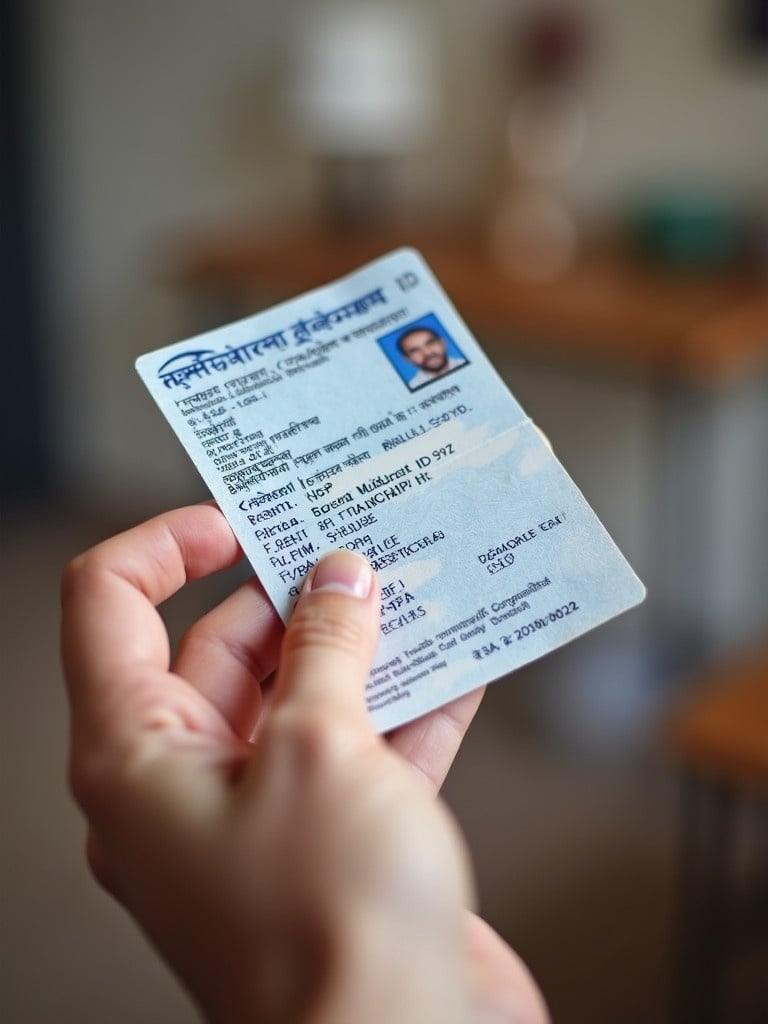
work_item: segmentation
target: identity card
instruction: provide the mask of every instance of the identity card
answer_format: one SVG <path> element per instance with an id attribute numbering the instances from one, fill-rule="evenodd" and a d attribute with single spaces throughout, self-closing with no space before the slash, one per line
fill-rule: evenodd
<path id="1" fill-rule="evenodd" d="M 281 617 L 287 621 L 305 575 L 323 553 L 340 546 L 362 553 L 376 569 L 381 587 L 381 640 L 367 686 L 367 707 L 379 732 L 392 729 L 545 654 L 643 600 L 643 586 L 538 431 L 504 384 L 417 251 L 401 248 L 337 281 L 253 316 L 138 358 L 138 372 L 204 478 Z"/>

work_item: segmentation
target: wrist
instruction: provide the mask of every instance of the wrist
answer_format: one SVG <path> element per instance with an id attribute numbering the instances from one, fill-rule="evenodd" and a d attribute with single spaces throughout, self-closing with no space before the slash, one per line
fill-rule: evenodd
<path id="1" fill-rule="evenodd" d="M 427 912 L 421 907 L 410 908 L 405 913 L 392 907 L 367 907 L 356 909 L 337 936 L 322 989 L 302 1024 L 338 1024 L 349 1021 L 370 1024 L 416 1024 L 464 1022 L 468 1019 L 468 978 L 466 974 L 465 939 L 463 912 L 458 906 L 454 914 L 443 908 Z"/>
<path id="2" fill-rule="evenodd" d="M 239 942 L 240 951 L 209 973 L 214 991 L 201 992 L 199 983 L 190 985 L 197 993 L 205 1019 L 211 1024 L 241 1024 L 245 1021 L 257 1021 L 261 1024 L 409 1024 L 452 1024 L 468 1020 L 468 998 L 463 911 L 419 913 L 416 908 L 405 914 L 390 906 L 357 906 L 350 914 L 336 914 L 334 922 L 302 920 L 287 928 L 284 922 L 254 940 Z"/>

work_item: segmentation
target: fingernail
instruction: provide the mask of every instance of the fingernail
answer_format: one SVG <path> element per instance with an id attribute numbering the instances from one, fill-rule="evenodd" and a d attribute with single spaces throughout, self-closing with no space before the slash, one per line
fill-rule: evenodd
<path id="1" fill-rule="evenodd" d="M 313 592 L 322 591 L 331 591 L 345 594 L 361 599 L 366 598 L 370 592 L 373 578 L 373 572 L 368 562 L 360 556 L 350 551 L 335 551 L 326 556 L 317 564 L 309 582 L 309 590 Z"/>

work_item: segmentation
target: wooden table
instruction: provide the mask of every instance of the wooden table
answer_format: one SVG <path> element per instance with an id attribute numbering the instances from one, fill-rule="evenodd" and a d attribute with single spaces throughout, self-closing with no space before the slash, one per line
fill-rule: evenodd
<path id="1" fill-rule="evenodd" d="M 671 738 L 675 756 L 682 766 L 685 784 L 682 804 L 680 882 L 680 958 L 674 1019 L 682 1024 L 714 1024 L 725 1019 L 727 962 L 758 941 L 765 942 L 768 923 L 768 871 L 763 860 L 762 877 L 753 878 L 747 901 L 736 882 L 738 813 L 749 803 L 760 809 L 768 824 L 768 646 L 742 653 L 701 676 L 672 722 Z"/>
<path id="2" fill-rule="evenodd" d="M 689 770 L 712 778 L 726 780 L 740 788 L 763 790 L 768 797 L 768 647 L 751 652 L 709 671 L 679 710 L 673 726 L 673 743 Z"/>
<path id="3" fill-rule="evenodd" d="M 563 277 L 551 283 L 527 284 L 514 281 L 493 263 L 484 240 L 471 233 L 407 228 L 345 234 L 289 225 L 275 230 L 240 228 L 180 236 L 174 240 L 167 257 L 168 276 L 188 292 L 214 295 L 242 315 L 253 312 L 264 302 L 286 297 L 325 283 L 394 248 L 409 244 L 419 249 L 474 332 L 520 351 L 533 347 L 538 355 L 694 383 L 711 384 L 733 380 L 768 365 L 768 282 L 745 270 L 695 276 L 666 273 L 614 256 L 586 257 Z"/>

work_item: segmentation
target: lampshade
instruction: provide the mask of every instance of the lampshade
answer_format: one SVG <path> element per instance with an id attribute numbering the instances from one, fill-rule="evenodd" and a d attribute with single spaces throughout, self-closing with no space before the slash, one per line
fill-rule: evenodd
<path id="1" fill-rule="evenodd" d="M 421 143 L 434 125 L 437 109 L 434 44 L 424 24 L 408 9 L 374 4 L 334 4 L 308 7 L 302 14 L 292 40 L 293 53 L 284 92 L 286 125 L 295 142 L 313 153 L 354 157 L 390 156 L 410 149 Z"/>

